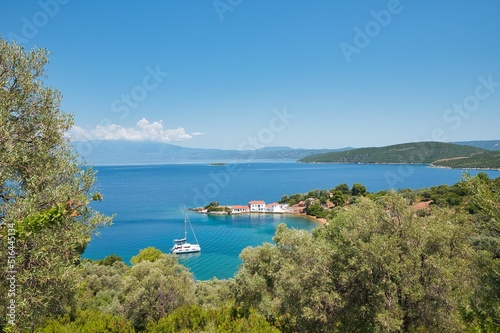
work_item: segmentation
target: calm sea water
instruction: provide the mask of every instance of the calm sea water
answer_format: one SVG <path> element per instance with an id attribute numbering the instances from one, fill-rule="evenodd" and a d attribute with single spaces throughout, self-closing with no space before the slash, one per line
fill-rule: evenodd
<path id="1" fill-rule="evenodd" d="M 393 188 L 420 188 L 443 184 L 453 184 L 459 181 L 462 175 L 462 170 L 432 168 L 422 165 L 365 165 L 274 163 L 230 163 L 226 166 L 212 166 L 208 164 L 183 164 L 136 166 L 108 166 L 96 167 L 98 174 L 97 188 L 104 196 L 104 201 L 94 204 L 95 208 L 104 213 L 117 215 L 112 226 L 100 230 L 100 237 L 95 237 L 90 243 L 84 254 L 85 258 L 99 259 L 113 253 L 122 257 L 126 263 L 143 248 L 152 246 L 169 253 L 173 239 L 183 236 L 183 208 L 205 205 L 215 200 L 224 205 L 245 204 L 252 200 L 278 201 L 283 194 L 303 193 L 315 189 L 330 189 L 341 183 L 362 183 L 371 192 Z M 309 219 L 284 215 L 256 215 L 210 216 L 190 212 L 189 217 L 202 248 L 201 254 L 180 256 L 180 262 L 188 267 L 197 279 L 228 278 L 233 276 L 241 262 L 238 256 L 243 248 L 271 241 L 278 223 L 285 223 L 290 227 L 310 230 L 318 225 Z M 492 178 L 500 176 L 499 171 L 485 171 Z M 471 170 L 472 176 L 479 171 Z"/>

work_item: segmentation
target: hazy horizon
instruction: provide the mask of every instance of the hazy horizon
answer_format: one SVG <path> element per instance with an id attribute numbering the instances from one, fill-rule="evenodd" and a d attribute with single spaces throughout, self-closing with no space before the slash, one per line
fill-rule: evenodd
<path id="1" fill-rule="evenodd" d="M 157 144 L 162 144 L 174 146 L 182 148 L 202 149 L 225 150 L 233 150 L 240 151 L 251 150 L 268 149 L 279 148 L 299 150 L 299 149 L 310 150 L 325 150 L 352 149 L 374 147 L 383 147 L 401 144 L 411 143 L 426 142 L 430 142 L 431 140 L 427 141 L 423 141 L 401 142 L 381 146 L 377 145 L 351 146 L 335 147 L 321 147 L 317 148 L 311 147 L 296 147 L 281 145 L 272 145 L 249 149 L 238 149 L 210 147 L 202 147 L 190 146 L 186 145 L 182 142 L 166 142 L 148 141 L 140 140 L 142 141 L 124 140 L 96 140 L 71 140 L 72 143 L 85 142 L 107 142 L 130 143 Z M 438 142 L 456 144 L 471 142 L 491 142 L 500 141 L 500 139 L 493 139 L 489 140 L 471 140 L 449 141 L 436 141 Z"/>

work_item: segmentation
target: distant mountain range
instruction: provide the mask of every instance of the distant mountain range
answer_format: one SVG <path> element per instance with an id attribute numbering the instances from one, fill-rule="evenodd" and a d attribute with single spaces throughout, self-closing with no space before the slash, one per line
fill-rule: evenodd
<path id="1" fill-rule="evenodd" d="M 352 157 L 364 150 L 382 149 L 385 147 L 377 148 L 361 148 L 357 149 L 350 147 L 338 149 L 296 149 L 283 146 L 267 147 L 255 150 L 233 150 L 190 148 L 169 144 L 153 142 L 115 141 L 101 140 L 103 141 L 75 141 L 71 143 L 74 148 L 87 163 L 97 165 L 119 165 L 152 164 L 195 162 L 226 162 L 231 161 L 270 160 L 313 161 L 303 159 L 309 156 L 314 156 L 332 153 L 343 153 L 352 156 L 343 160 L 347 163 L 382 163 L 384 162 L 370 162 Z M 489 150 L 500 151 L 500 140 L 492 140 L 488 141 L 473 141 L 455 142 L 456 145 L 479 148 Z M 382 159 L 388 163 L 404 163 L 401 153 L 393 150 L 393 157 L 388 160 L 390 152 Z M 421 160 L 421 163 L 429 163 L 433 161 L 427 160 Z M 496 154 L 489 157 L 495 162 Z M 462 156 L 465 151 L 459 151 L 458 155 Z M 478 161 L 468 160 L 475 165 Z M 438 156 L 436 160 L 446 157 Z M 355 153 L 345 153 L 350 151 Z M 476 155 L 475 159 L 480 158 Z"/>
<path id="2" fill-rule="evenodd" d="M 471 146 L 488 150 L 500 151 L 500 140 L 485 140 L 483 141 L 470 141 L 450 142 L 461 145 Z"/>
<path id="3" fill-rule="evenodd" d="M 331 152 L 313 155 L 302 158 L 298 162 L 315 163 L 344 163 L 348 164 L 352 163 L 371 164 L 426 164 L 438 166 L 457 168 L 485 168 L 500 169 L 500 151 L 494 151 L 476 147 L 471 145 L 457 144 L 437 142 L 418 142 L 394 145 L 383 147 L 375 147 L 354 149 L 342 152 Z M 484 145 L 477 142 L 471 142 L 477 145 Z M 491 147 L 491 143 L 487 146 Z"/>
<path id="4" fill-rule="evenodd" d="M 71 143 L 74 148 L 84 159 L 87 163 L 97 165 L 123 165 L 146 164 L 178 163 L 189 162 L 219 162 L 245 160 L 245 161 L 256 160 L 291 160 L 295 161 L 303 157 L 315 154 L 348 150 L 352 147 L 337 149 L 296 149 L 288 147 L 267 147 L 255 150 L 234 150 L 187 148 L 169 144 L 153 142 L 115 141 L 101 140 L 103 141 L 75 141 Z"/>

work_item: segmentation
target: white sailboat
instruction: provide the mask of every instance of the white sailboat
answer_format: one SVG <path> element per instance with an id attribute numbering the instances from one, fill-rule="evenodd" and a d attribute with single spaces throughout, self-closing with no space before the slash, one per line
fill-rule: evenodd
<path id="1" fill-rule="evenodd" d="M 188 217 L 187 216 L 186 212 L 184 212 L 184 238 L 180 239 L 174 239 L 174 245 L 171 250 L 173 254 L 177 254 L 194 253 L 201 251 L 201 247 L 198 243 L 194 230 Z M 187 242 L 187 224 L 189 223 L 192 232 L 196 243 L 192 244 Z"/>

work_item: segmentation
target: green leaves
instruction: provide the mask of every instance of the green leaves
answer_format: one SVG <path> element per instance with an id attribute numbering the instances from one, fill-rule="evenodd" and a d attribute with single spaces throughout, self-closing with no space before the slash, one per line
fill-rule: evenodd
<path id="1" fill-rule="evenodd" d="M 96 192 L 92 194 L 91 197 L 93 201 L 99 201 L 99 202 L 103 200 L 103 195 L 101 193 L 97 192 Z"/>
<path id="2" fill-rule="evenodd" d="M 166 255 L 159 250 L 153 247 L 148 247 L 140 250 L 139 254 L 131 258 L 131 263 L 135 265 L 143 261 L 147 261 L 154 262 L 159 259 L 164 258 Z"/>
<path id="3" fill-rule="evenodd" d="M 83 171 L 63 134 L 73 125 L 72 116 L 60 110 L 61 94 L 56 90 L 46 86 L 44 82 L 45 66 L 48 62 L 48 51 L 41 49 L 25 50 L 22 46 L 0 39 L 0 223 L 3 235 L 6 225 L 15 229 L 15 258 L 9 259 L 16 273 L 17 294 L 11 300 L 17 302 L 16 313 L 18 319 L 16 329 L 23 331 L 32 331 L 36 325 L 50 317 L 74 313 L 75 265 L 79 262 L 81 253 L 97 227 L 109 224 L 111 219 L 94 211 L 88 204 L 92 200 L 102 200 L 101 194 L 90 195 L 96 175 L 89 169 Z M 0 295 L 7 295 L 8 285 L 4 279 L 0 286 Z M 10 300 L 0 296 L 0 307 L 4 308 Z M 8 258 L 2 255 L 0 259 L 0 266 L 6 267 Z M 0 253 L 4 253 L 7 242 L 0 242 Z M 0 327 L 5 326 L 5 315 L 0 320 Z"/>
<path id="4" fill-rule="evenodd" d="M 474 294 L 471 300 L 470 307 L 467 314 L 474 323 L 484 331 L 498 331 L 500 324 L 500 178 L 491 181 L 485 173 L 480 173 L 473 177 L 465 173 L 461 186 L 470 191 L 469 204 L 468 208 L 474 213 L 475 221 L 477 225 L 477 233 L 473 239 L 473 243 L 478 252 L 474 263 L 477 274 L 478 283 L 476 286 Z"/>
<path id="5" fill-rule="evenodd" d="M 440 331 L 461 331 L 464 327 L 460 312 L 472 290 L 473 279 L 470 266 L 474 254 L 467 237 L 473 232 L 466 216 L 446 209 L 437 208 L 428 216 L 418 217 L 402 196 L 392 192 L 374 201 L 360 196 L 356 204 L 338 212 L 329 225 L 316 230 L 312 233 L 287 228 L 283 225 L 278 226 L 274 239 L 275 245 L 268 244 L 258 247 L 245 249 L 242 254 L 243 264 L 236 277 L 237 305 L 256 308 L 285 332 L 337 332 L 349 331 L 370 332 L 385 331 L 392 332 L 417 330 Z"/>
<path id="6" fill-rule="evenodd" d="M 32 236 L 32 235 L 41 232 L 45 228 L 50 228 L 57 225 L 61 223 L 63 219 L 68 216 L 68 212 L 63 204 L 59 204 L 54 207 L 45 210 L 39 213 L 35 213 L 28 216 L 22 221 L 17 223 L 16 229 L 18 236 L 22 239 Z"/>

